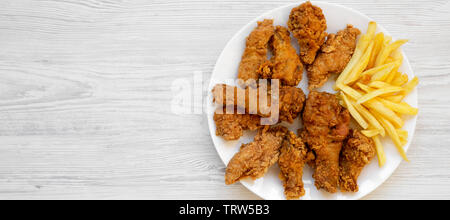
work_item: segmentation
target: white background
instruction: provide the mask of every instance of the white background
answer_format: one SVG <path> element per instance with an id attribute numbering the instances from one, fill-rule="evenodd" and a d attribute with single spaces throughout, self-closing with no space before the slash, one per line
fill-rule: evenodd
<path id="1" fill-rule="evenodd" d="M 191 81 L 194 71 L 202 71 L 206 86 L 217 58 L 228 40 L 244 25 L 264 12 L 294 1 L 257 0 L 253 1 L 209 0 L 184 1 L 150 0 L 111 1 L 103 0 L 48 0 L 44 1 L 2 0 L 0 4 L 0 199 L 260 199 L 239 184 L 225 186 L 223 178 L 225 167 L 216 153 L 209 134 L 205 114 L 174 115 L 169 107 L 174 94 L 170 89 L 174 80 L 183 78 Z M 396 38 L 407 38 L 411 41 L 403 47 L 416 75 L 420 77 L 419 94 L 419 117 L 413 142 L 408 152 L 411 163 L 403 162 L 394 174 L 380 187 L 364 199 L 450 199 L 450 1 L 400 0 L 341 1 L 328 0 L 357 10 L 369 16 L 382 25 Z"/>

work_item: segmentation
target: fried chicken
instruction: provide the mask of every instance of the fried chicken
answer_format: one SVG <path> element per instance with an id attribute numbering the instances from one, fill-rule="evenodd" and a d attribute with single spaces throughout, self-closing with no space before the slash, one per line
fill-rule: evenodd
<path id="1" fill-rule="evenodd" d="M 287 122 L 292 123 L 295 118 L 297 118 L 303 109 L 306 97 L 301 88 L 285 86 L 280 87 L 279 98 L 279 107 L 280 109 L 279 114 L 279 119 Z"/>
<path id="2" fill-rule="evenodd" d="M 261 117 L 257 115 L 245 114 L 238 114 L 236 109 L 233 114 L 226 114 L 226 110 L 224 108 L 223 111 L 219 113 L 216 111 L 213 118 L 215 122 L 216 126 L 216 135 L 222 137 L 226 140 L 236 140 L 240 138 L 243 134 L 243 130 L 255 130 L 261 127 L 260 122 Z"/>
<path id="3" fill-rule="evenodd" d="M 315 179 L 315 185 L 317 189 L 324 189 L 331 193 L 337 192 L 339 180 L 339 157 L 343 142 L 349 133 L 349 126 L 350 116 L 347 110 L 340 105 L 335 95 L 324 92 L 318 92 L 312 91 L 307 98 L 303 116 L 304 129 L 301 136 L 305 142 L 315 155 L 315 159 L 310 163 L 314 170 L 313 178 Z"/>
<path id="4" fill-rule="evenodd" d="M 242 56 L 238 71 L 238 78 L 244 81 L 242 86 L 244 87 L 251 82 L 245 82 L 250 79 L 256 80 L 259 79 L 259 75 L 258 70 L 263 63 L 267 61 L 268 43 L 274 33 L 273 20 L 265 19 L 264 21 L 258 22 L 258 26 L 251 32 L 247 39 L 246 43 L 246 47 Z"/>
<path id="5" fill-rule="evenodd" d="M 259 69 L 261 78 L 268 79 L 279 79 L 281 84 L 282 85 L 293 86 L 297 86 L 300 81 L 301 81 L 303 72 L 303 66 L 297 53 L 295 48 L 291 44 L 291 40 L 289 31 L 285 27 L 277 26 L 275 30 L 275 33 L 269 43 L 272 48 L 273 55 L 270 61 L 265 62 Z"/>
<path id="6" fill-rule="evenodd" d="M 244 178 L 251 177 L 253 180 L 263 176 L 267 171 L 269 167 L 277 162 L 280 152 L 279 150 L 288 130 L 283 125 L 271 128 L 266 127 L 259 129 L 257 134 L 252 142 L 242 145 L 239 152 L 234 155 L 227 165 L 225 176 L 225 184 L 232 184 Z"/>
<path id="7" fill-rule="evenodd" d="M 271 97 L 268 93 L 267 98 L 259 98 L 259 89 L 265 89 L 269 94 L 270 88 L 265 86 L 256 88 L 250 87 L 245 88 L 247 89 L 242 89 L 234 86 L 230 86 L 225 84 L 216 84 L 212 90 L 213 100 L 214 103 L 224 106 L 233 106 L 250 114 L 257 114 L 265 117 L 270 115 L 270 107 Z"/>
<path id="8" fill-rule="evenodd" d="M 324 45 L 322 45 L 321 49 L 317 56 L 312 65 L 308 66 L 307 70 L 309 89 L 310 90 L 321 87 L 328 79 L 331 74 L 340 74 L 344 69 L 351 58 L 355 49 L 357 37 L 360 33 L 359 29 L 355 28 L 351 25 L 347 25 L 347 28 L 338 32 L 337 34 L 329 34 L 327 39 Z"/>
<path id="9" fill-rule="evenodd" d="M 248 87 L 244 90 L 236 87 L 223 84 L 218 84 L 212 89 L 213 101 L 217 104 L 224 106 L 236 106 L 237 108 L 244 109 L 246 113 L 253 114 L 257 114 L 264 117 L 273 116 L 275 115 L 271 114 L 271 89 L 267 88 L 267 99 L 262 98 L 260 103 L 258 89 Z M 286 121 L 290 123 L 299 115 L 303 108 L 305 96 L 301 88 L 285 86 L 281 86 L 279 90 L 279 95 L 277 100 L 274 100 L 274 103 L 279 105 L 278 115 L 279 120 Z"/>
<path id="10" fill-rule="evenodd" d="M 361 172 L 365 165 L 369 163 L 376 154 L 375 147 L 373 140 L 365 136 L 357 130 L 354 130 L 344 146 L 341 153 L 340 158 L 340 188 L 342 192 L 358 192 L 358 187 L 357 180 Z"/>
<path id="11" fill-rule="evenodd" d="M 305 194 L 304 186 L 302 180 L 303 172 L 303 168 L 307 158 L 307 149 L 303 142 L 301 138 L 294 134 L 293 132 L 289 131 L 286 137 L 282 143 L 282 145 L 278 162 L 281 171 L 278 177 L 282 180 L 284 188 L 284 193 L 287 199 L 297 199 Z"/>
<path id="12" fill-rule="evenodd" d="M 326 20 L 320 8 L 311 4 L 309 1 L 308 1 L 293 9 L 292 8 L 289 18 L 288 22 L 288 26 L 289 30 L 293 33 L 293 36 L 297 39 L 300 46 L 300 57 L 302 61 L 306 64 L 312 64 L 316 56 L 317 51 L 319 50 L 321 46 L 324 42 L 327 35 L 325 31 L 327 28 Z"/>

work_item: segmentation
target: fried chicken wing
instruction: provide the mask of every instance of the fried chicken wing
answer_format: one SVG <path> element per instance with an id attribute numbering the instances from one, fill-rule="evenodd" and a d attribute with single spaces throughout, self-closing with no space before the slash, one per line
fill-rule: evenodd
<path id="1" fill-rule="evenodd" d="M 314 161 L 310 163 L 314 170 L 313 178 L 315 179 L 315 185 L 317 189 L 324 189 L 329 192 L 333 193 L 337 191 L 339 180 L 339 157 L 343 142 L 349 133 L 349 126 L 350 116 L 347 110 L 340 106 L 336 95 L 323 92 L 318 92 L 312 91 L 307 98 L 303 116 L 304 129 L 301 136 L 305 142 L 315 155 Z"/>
<path id="2" fill-rule="evenodd" d="M 344 69 L 351 58 L 355 49 L 357 37 L 360 33 L 359 29 L 355 28 L 351 25 L 347 25 L 347 28 L 338 32 L 337 34 L 329 34 L 327 39 L 324 45 L 322 45 L 321 49 L 317 56 L 312 65 L 308 66 L 307 70 L 309 89 L 310 90 L 321 87 L 328 79 L 331 74 L 340 74 Z"/>
<path id="3" fill-rule="evenodd" d="M 251 177 L 249 178 L 256 179 L 262 177 L 267 172 L 268 168 L 277 162 L 280 152 L 279 150 L 288 130 L 284 127 L 279 126 L 271 128 L 267 128 L 267 127 L 259 129 L 257 134 L 252 142 L 242 145 L 239 152 L 234 155 L 227 165 L 225 176 L 225 184 L 232 184 L 244 178 Z"/>
<path id="4" fill-rule="evenodd" d="M 245 90 L 236 87 L 223 84 L 218 84 L 212 89 L 213 99 L 214 103 L 224 106 L 235 106 L 241 109 L 245 109 L 245 112 L 252 114 L 257 114 L 264 117 L 274 116 L 270 114 L 271 108 L 271 99 L 272 97 L 270 88 L 266 88 L 267 93 L 267 99 L 263 98 L 259 100 L 259 90 L 248 86 Z M 278 99 L 273 103 L 278 103 L 279 107 L 279 120 L 286 121 L 290 123 L 299 115 L 303 108 L 305 99 L 305 95 L 300 88 L 285 86 L 281 86 L 279 90 Z"/>
<path id="5" fill-rule="evenodd" d="M 282 180 L 284 188 L 284 192 L 287 199 L 297 199 L 305 194 L 305 192 L 302 178 L 303 174 L 303 168 L 306 162 L 307 156 L 307 149 L 303 142 L 301 138 L 294 134 L 293 132 L 289 131 L 286 137 L 282 143 L 282 145 L 278 162 L 281 171 L 278 177 Z"/>
<path id="6" fill-rule="evenodd" d="M 258 70 L 263 63 L 267 61 L 268 43 L 274 33 L 273 20 L 265 19 L 265 20 L 258 22 L 258 26 L 251 32 L 247 39 L 246 43 L 246 47 L 242 56 L 238 71 L 238 78 L 244 81 L 242 86 L 246 86 L 249 82 L 245 82 L 250 79 L 256 80 L 259 79 L 259 75 Z"/>
<path id="7" fill-rule="evenodd" d="M 261 127 L 260 123 L 261 117 L 257 115 L 247 114 L 238 114 L 236 109 L 233 114 L 227 114 L 225 109 L 219 113 L 216 111 L 213 118 L 215 122 L 216 126 L 216 135 L 222 137 L 226 140 L 236 140 L 240 138 L 243 134 L 243 130 L 255 130 Z"/>
<path id="8" fill-rule="evenodd" d="M 341 191 L 346 192 L 358 192 L 358 187 L 357 180 L 361 172 L 365 165 L 369 163 L 376 154 L 375 147 L 373 140 L 365 136 L 357 130 L 354 130 L 344 146 L 341 153 L 340 158 L 340 187 Z"/>
<path id="9" fill-rule="evenodd" d="M 295 48 L 291 44 L 291 40 L 289 31 L 285 27 L 277 26 L 274 34 L 269 44 L 271 45 L 272 49 L 273 55 L 270 61 L 265 62 L 259 69 L 261 78 L 270 79 L 278 79 L 281 81 L 281 85 L 293 86 L 297 86 L 300 81 L 301 81 L 303 72 L 303 66 L 297 53 Z"/>
<path id="10" fill-rule="evenodd" d="M 309 1 L 308 1 L 293 9 L 292 8 L 289 18 L 288 22 L 288 26 L 289 30 L 293 33 L 293 36 L 297 39 L 300 46 L 300 57 L 302 61 L 306 64 L 312 64 L 316 56 L 317 51 L 319 50 L 321 46 L 324 42 L 327 35 L 325 31 L 327 28 L 326 20 L 320 8 L 311 4 Z"/>

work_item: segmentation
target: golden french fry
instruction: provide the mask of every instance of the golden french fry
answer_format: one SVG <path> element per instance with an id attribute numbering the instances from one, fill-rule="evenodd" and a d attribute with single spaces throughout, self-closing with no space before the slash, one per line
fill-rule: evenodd
<path id="1" fill-rule="evenodd" d="M 418 84 L 419 83 L 419 79 L 416 77 L 414 77 L 411 81 L 407 82 L 403 87 L 404 88 L 403 95 L 405 95 L 405 96 L 411 92 Z"/>
<path id="2" fill-rule="evenodd" d="M 362 95 L 361 93 L 360 93 L 354 89 L 346 85 L 340 84 L 339 84 L 336 86 L 340 89 L 347 95 L 353 99 L 357 100 L 358 99 L 363 96 Z"/>
<path id="3" fill-rule="evenodd" d="M 358 63 L 360 59 L 373 39 L 376 28 L 376 23 L 372 21 L 370 22 L 369 23 L 367 33 L 361 36 L 357 43 L 355 50 L 352 57 L 346 66 L 337 79 L 335 85 L 338 85 L 342 83 L 348 78 L 351 73 L 353 69 Z M 334 88 L 337 89 L 337 87 Z"/>
<path id="4" fill-rule="evenodd" d="M 396 77 L 398 74 L 398 70 L 401 66 L 403 61 L 403 56 L 401 51 L 400 48 L 399 48 L 392 52 L 391 56 L 397 61 L 399 61 L 399 62 L 393 69 L 384 80 L 385 82 L 390 83 L 391 83 L 395 76 Z"/>
<path id="5" fill-rule="evenodd" d="M 400 129 L 396 129 L 397 133 L 401 139 L 403 139 L 407 140 L 408 136 L 408 132 L 404 130 Z"/>
<path id="6" fill-rule="evenodd" d="M 368 76 L 372 76 L 377 73 L 391 67 L 395 65 L 395 62 L 391 62 L 393 63 L 389 63 L 376 67 L 374 67 L 365 71 L 362 74 L 361 72 L 361 77 L 368 75 Z"/>
<path id="7" fill-rule="evenodd" d="M 394 111 L 398 113 L 409 115 L 417 115 L 418 111 L 418 109 L 410 106 L 410 105 L 405 102 L 397 103 L 381 98 L 377 98 L 378 102 L 379 101 L 387 107 Z"/>
<path id="8" fill-rule="evenodd" d="M 397 77 L 393 79 L 391 83 L 394 86 L 401 86 L 408 82 L 408 76 L 406 74 L 402 74 L 399 76 L 395 76 Z"/>
<path id="9" fill-rule="evenodd" d="M 402 74 L 398 72 L 398 68 L 394 67 L 392 71 L 391 70 L 391 74 L 390 72 L 387 77 L 384 81 L 385 82 L 391 84 L 391 82 L 392 82 L 395 77 L 396 79 L 396 77 L 401 75 Z"/>
<path id="10" fill-rule="evenodd" d="M 399 60 L 397 59 L 402 60 L 403 60 L 403 57 L 402 52 L 400 48 L 398 48 L 392 52 L 391 55 L 394 59 Z"/>
<path id="11" fill-rule="evenodd" d="M 382 80 L 386 79 L 389 74 L 393 71 L 395 67 L 399 66 L 401 63 L 401 62 L 397 60 L 398 61 L 391 62 L 384 65 L 392 64 L 387 68 L 383 69 L 383 70 L 376 73 L 372 76 L 371 80 L 376 81 Z M 382 66 L 384 66 L 383 64 Z"/>
<path id="12" fill-rule="evenodd" d="M 392 41 L 392 37 L 390 36 L 385 36 L 384 41 L 383 43 L 387 45 L 390 45 L 388 44 Z"/>
<path id="13" fill-rule="evenodd" d="M 408 140 L 407 141 L 408 136 L 408 132 L 404 130 L 398 129 L 397 130 L 397 134 L 399 135 L 400 141 L 402 145 L 403 146 L 407 144 Z"/>
<path id="14" fill-rule="evenodd" d="M 344 82 L 344 84 L 349 84 L 354 82 L 359 78 L 361 74 L 366 68 L 370 58 L 370 56 L 372 52 L 374 44 L 374 42 L 371 42 L 366 50 L 362 56 L 360 60 L 355 66 L 351 72 L 348 77 Z"/>
<path id="15" fill-rule="evenodd" d="M 373 81 L 369 83 L 368 86 L 378 89 L 389 87 L 393 87 L 392 85 L 382 81 Z M 400 88 L 402 87 L 398 87 L 396 88 Z"/>
<path id="16" fill-rule="evenodd" d="M 388 86 L 390 87 L 386 87 L 375 90 L 364 95 L 359 99 L 357 100 L 357 104 L 361 104 L 370 100 L 374 98 L 384 94 L 388 94 L 402 91 L 405 89 L 398 87 Z"/>
<path id="17" fill-rule="evenodd" d="M 400 128 L 402 127 L 404 123 L 402 119 L 393 111 L 385 106 L 380 102 L 376 100 L 372 99 L 364 103 L 365 107 L 366 105 L 370 111 L 371 112 L 375 112 L 381 115 L 390 121 L 394 124 L 396 128 Z"/>
<path id="18" fill-rule="evenodd" d="M 361 105 L 354 103 L 353 99 L 349 101 L 353 104 L 354 104 L 355 109 L 366 119 L 371 126 L 378 130 L 381 136 L 384 137 L 385 135 L 385 131 L 381 124 L 378 121 L 366 108 Z"/>
<path id="19" fill-rule="evenodd" d="M 400 137 L 400 142 L 402 145 L 403 146 L 407 144 L 407 140 L 405 140 L 401 138 Z"/>
<path id="20" fill-rule="evenodd" d="M 361 130 L 361 133 L 365 135 L 365 136 L 370 138 L 371 137 L 375 136 L 379 134 L 379 130 L 377 129 L 370 129 L 368 130 Z"/>
<path id="21" fill-rule="evenodd" d="M 370 38 L 371 41 L 374 37 L 377 26 L 377 23 L 374 21 L 370 21 L 368 25 L 368 31 L 367 29 L 366 36 L 367 34 Z"/>
<path id="22" fill-rule="evenodd" d="M 402 144 L 395 128 L 389 121 L 382 116 L 375 112 L 374 113 L 374 114 L 381 123 L 386 130 L 388 134 L 391 138 L 400 154 L 403 158 L 405 160 L 409 162 L 409 160 L 407 157 Z"/>
<path id="23" fill-rule="evenodd" d="M 377 154 L 378 161 L 379 165 L 379 167 L 381 167 L 385 164 L 386 160 L 386 158 L 383 147 L 380 140 L 378 136 L 375 136 L 371 138 L 374 141 Z"/>
<path id="24" fill-rule="evenodd" d="M 343 92 L 341 92 L 341 96 L 344 101 L 345 104 L 351 115 L 358 123 L 363 129 L 367 129 L 369 125 L 368 124 L 358 112 L 353 106 L 352 103 L 351 103 Z"/>
<path id="25" fill-rule="evenodd" d="M 381 60 L 385 60 L 389 54 L 388 55 L 389 44 L 391 40 L 391 38 L 390 36 L 386 36 L 384 39 L 383 43 L 375 61 L 373 67 L 376 67 L 382 65 L 381 62 Z"/>
<path id="26" fill-rule="evenodd" d="M 392 57 L 390 56 L 389 55 L 385 61 L 385 63 L 388 63 L 393 62 L 396 60 Z"/>
<path id="27" fill-rule="evenodd" d="M 358 82 L 358 83 L 355 84 L 365 92 L 368 93 L 375 91 L 373 90 L 376 90 L 364 84 Z"/>
<path id="28" fill-rule="evenodd" d="M 374 47 L 372 51 L 372 54 L 369 60 L 369 62 L 367 66 L 367 69 L 369 69 L 373 67 L 375 63 L 376 58 L 380 51 L 384 41 L 384 33 L 380 32 L 376 34 L 374 40 Z"/>
<path id="29" fill-rule="evenodd" d="M 377 57 L 376 61 L 375 62 L 375 66 L 383 65 L 390 54 L 398 48 L 403 44 L 407 42 L 409 40 L 398 40 L 394 42 L 394 43 L 386 45 L 383 45 L 383 47 L 380 52 L 380 53 Z"/>
<path id="30" fill-rule="evenodd" d="M 397 103 L 402 101 L 404 97 L 403 95 L 394 95 L 390 96 L 382 97 L 385 99 L 392 102 L 396 102 Z"/>

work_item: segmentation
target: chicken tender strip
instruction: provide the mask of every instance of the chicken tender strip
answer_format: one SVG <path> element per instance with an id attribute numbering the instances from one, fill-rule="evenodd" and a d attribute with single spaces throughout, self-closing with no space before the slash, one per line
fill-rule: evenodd
<path id="1" fill-rule="evenodd" d="M 228 141 L 231 140 L 236 140 L 243 136 L 243 130 L 255 130 L 261 127 L 260 122 L 261 117 L 257 115 L 243 114 L 238 114 L 236 110 L 234 114 L 225 114 L 226 110 L 222 110 L 224 111 L 220 114 L 215 112 L 213 118 L 215 122 L 216 126 L 216 135 L 219 136 Z"/>
<path id="2" fill-rule="evenodd" d="M 339 181 L 339 157 L 343 142 L 349 133 L 349 126 L 350 116 L 347 110 L 340 105 L 335 95 L 324 92 L 318 92 L 312 91 L 307 99 L 303 115 L 304 130 L 301 136 L 305 142 L 315 155 L 314 161 L 310 163 L 314 170 L 313 178 L 315 179 L 315 185 L 317 189 L 323 189 L 331 193 L 337 192 Z"/>
<path id="3" fill-rule="evenodd" d="M 303 64 L 302 64 L 295 48 L 291 45 L 291 41 L 290 34 L 287 28 L 281 26 L 277 26 L 274 35 L 269 43 L 273 49 L 273 55 L 270 61 L 268 61 L 262 65 L 259 71 L 261 72 L 261 78 L 268 79 L 280 79 L 282 85 L 293 86 L 297 86 L 302 79 L 303 71 Z"/>
<path id="4" fill-rule="evenodd" d="M 306 64 L 312 64 L 316 56 L 317 51 L 318 51 L 324 42 L 327 35 L 325 31 L 327 28 L 326 20 L 320 8 L 311 4 L 309 1 L 308 1 L 293 9 L 292 8 L 289 18 L 288 22 L 288 26 L 289 30 L 293 33 L 293 36 L 297 39 L 300 46 L 300 57 L 302 61 Z"/>
<path id="5" fill-rule="evenodd" d="M 340 74 L 346 66 L 352 56 L 356 46 L 356 42 L 357 38 L 360 33 L 359 29 L 355 28 L 351 25 L 347 25 L 347 28 L 338 32 L 337 34 L 332 34 L 328 35 L 327 41 L 322 45 L 321 49 L 312 65 L 308 66 L 307 71 L 309 90 L 321 87 L 328 79 L 331 74 Z"/>
<path id="6" fill-rule="evenodd" d="M 305 192 L 302 178 L 303 174 L 303 168 L 306 162 L 307 149 L 303 142 L 301 138 L 297 137 L 293 132 L 289 131 L 285 139 L 282 143 L 282 145 L 278 162 L 281 171 L 278 177 L 282 180 L 284 188 L 284 193 L 287 199 L 297 199 L 305 194 Z"/>
<path id="7" fill-rule="evenodd" d="M 258 70 L 263 63 L 267 61 L 268 43 L 274 32 L 273 20 L 266 19 L 261 22 L 259 22 L 256 28 L 251 32 L 246 41 L 246 47 L 242 56 L 240 64 L 238 70 L 238 78 L 244 81 L 242 86 L 244 87 L 251 83 L 246 81 L 250 79 L 256 80 L 260 78 L 259 75 Z"/>
<path id="8" fill-rule="evenodd" d="M 343 192 L 356 192 L 359 190 L 358 187 L 357 180 L 364 166 L 368 164 L 376 154 L 375 145 L 372 139 L 367 137 L 358 131 L 354 130 L 344 146 L 341 153 L 340 160 L 340 190 Z"/>
<path id="9" fill-rule="evenodd" d="M 227 185 L 232 184 L 244 178 L 251 177 L 249 178 L 256 179 L 262 177 L 267 172 L 268 168 L 277 162 L 280 152 L 279 150 L 288 130 L 282 126 L 276 126 L 278 127 L 268 128 L 267 127 L 259 129 L 257 134 L 252 142 L 242 145 L 239 152 L 234 155 L 227 165 L 225 176 L 225 182 Z"/>
<path id="10" fill-rule="evenodd" d="M 268 94 L 267 99 L 260 103 L 257 89 L 249 87 L 244 90 L 236 87 L 223 84 L 218 84 L 212 89 L 213 99 L 214 103 L 224 106 L 236 106 L 237 108 L 244 109 L 246 113 L 255 114 L 265 117 L 271 115 L 264 112 L 270 112 L 271 94 L 271 89 L 267 88 Z M 300 88 L 285 86 L 281 86 L 279 90 L 278 105 L 279 103 L 279 120 L 285 121 L 292 123 L 294 119 L 298 117 L 303 108 L 305 99 L 305 95 Z M 258 94 L 254 97 L 250 94 Z M 250 111 L 252 110 L 258 110 L 256 111 Z"/>

